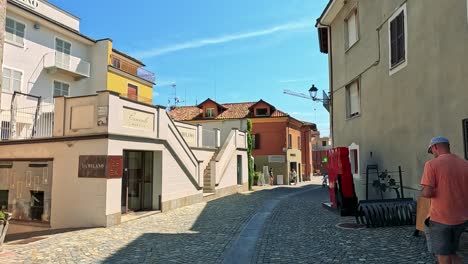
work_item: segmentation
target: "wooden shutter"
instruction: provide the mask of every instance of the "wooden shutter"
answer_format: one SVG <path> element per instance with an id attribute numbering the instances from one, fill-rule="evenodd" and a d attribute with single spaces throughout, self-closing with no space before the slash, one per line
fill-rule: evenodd
<path id="1" fill-rule="evenodd" d="M 405 56 L 405 39 L 404 12 L 402 11 L 398 16 L 396 20 L 397 20 L 397 27 L 398 27 L 397 31 L 398 37 L 397 35 L 398 55 L 398 62 L 404 60 Z"/>
<path id="2" fill-rule="evenodd" d="M 464 119 L 463 122 L 463 128 L 464 142 L 465 158 L 466 159 L 468 160 L 468 119 Z"/>
<path id="3" fill-rule="evenodd" d="M 390 46 L 391 52 L 391 65 L 392 65 L 396 64 L 398 60 L 397 59 L 397 19 L 394 19 L 394 20 L 390 22 L 390 42 L 391 48 Z"/>
<path id="4" fill-rule="evenodd" d="M 138 87 L 131 84 L 128 84 L 127 91 L 127 96 L 128 98 L 133 100 L 137 100 L 138 96 Z"/>
<path id="5" fill-rule="evenodd" d="M 260 134 L 255 134 L 255 149 L 259 149 L 260 147 Z"/>
<path id="6" fill-rule="evenodd" d="M 347 23 L 348 41 L 348 47 L 352 46 L 357 40 L 357 21 L 356 12 L 355 10 L 349 18 L 348 17 Z"/>

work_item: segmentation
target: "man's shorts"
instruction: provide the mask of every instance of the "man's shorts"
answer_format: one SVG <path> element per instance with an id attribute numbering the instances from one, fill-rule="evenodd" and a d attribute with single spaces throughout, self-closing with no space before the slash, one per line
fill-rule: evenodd
<path id="1" fill-rule="evenodd" d="M 451 255 L 455 254 L 458 249 L 460 241 L 460 238 L 465 229 L 465 224 L 455 225 L 447 225 L 432 221 L 433 220 L 425 221 L 426 227 L 426 235 L 429 252 L 430 252 L 436 255 Z"/>

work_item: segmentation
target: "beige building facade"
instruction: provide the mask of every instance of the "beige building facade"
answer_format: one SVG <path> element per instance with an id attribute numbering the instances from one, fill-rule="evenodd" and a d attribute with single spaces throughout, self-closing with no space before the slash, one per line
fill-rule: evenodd
<path id="1" fill-rule="evenodd" d="M 355 182 L 359 199 L 364 199 L 364 186 L 366 167 L 370 164 L 378 164 L 380 170 L 398 171 L 398 166 L 402 166 L 405 193 L 413 198 L 419 195 L 421 176 L 425 162 L 431 158 L 427 151 L 428 143 L 433 136 L 442 135 L 450 138 L 452 152 L 468 159 L 467 148 L 468 89 L 466 89 L 468 81 L 468 44 L 467 1 L 453 0 L 444 1 L 430 0 L 425 1 L 413 0 L 386 1 L 354 0 L 331 0 L 317 22 L 321 52 L 329 54 L 330 88 L 332 102 L 331 115 L 332 139 L 334 147 L 341 146 L 350 147 Z"/>

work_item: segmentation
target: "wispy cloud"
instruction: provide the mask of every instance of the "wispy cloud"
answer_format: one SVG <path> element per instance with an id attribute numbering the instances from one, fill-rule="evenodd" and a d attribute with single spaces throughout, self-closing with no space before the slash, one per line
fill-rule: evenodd
<path id="1" fill-rule="evenodd" d="M 309 27 L 313 24 L 309 21 L 301 20 L 303 21 L 298 21 L 279 25 L 254 31 L 231 34 L 216 37 L 192 40 L 185 42 L 172 45 L 160 48 L 155 48 L 147 50 L 138 51 L 134 53 L 134 56 L 145 59 L 160 56 L 182 50 L 202 47 L 210 45 L 214 45 L 219 44 L 245 39 L 269 35 L 280 32 L 287 31 L 302 29 Z"/>
<path id="2" fill-rule="evenodd" d="M 314 79 L 312 75 L 311 77 L 307 78 L 303 78 L 291 79 L 280 80 L 279 83 L 294 83 L 299 82 L 312 81 Z"/>

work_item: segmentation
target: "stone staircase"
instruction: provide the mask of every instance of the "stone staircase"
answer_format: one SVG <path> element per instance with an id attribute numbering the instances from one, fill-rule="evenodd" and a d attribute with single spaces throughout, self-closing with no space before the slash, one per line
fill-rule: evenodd
<path id="1" fill-rule="evenodd" d="M 211 174 L 211 164 L 216 158 L 220 150 L 220 148 L 218 148 L 213 155 L 207 167 L 205 168 L 203 178 L 204 176 L 203 187 L 203 193 L 208 194 L 214 194 L 215 192 L 215 185 L 216 183 L 211 181 L 215 181 L 215 179 L 212 179 Z"/>

